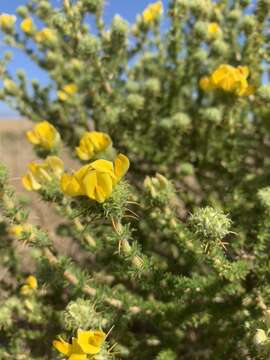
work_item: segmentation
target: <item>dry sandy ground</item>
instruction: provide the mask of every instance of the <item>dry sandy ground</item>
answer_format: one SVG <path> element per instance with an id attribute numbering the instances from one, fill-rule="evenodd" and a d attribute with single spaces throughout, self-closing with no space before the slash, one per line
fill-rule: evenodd
<path id="1" fill-rule="evenodd" d="M 30 143 L 26 140 L 25 133 L 27 130 L 31 128 L 33 123 L 24 119 L 18 120 L 14 119 L 10 120 L 0 120 L 0 162 L 4 163 L 8 167 L 10 175 L 10 181 L 19 193 L 29 196 L 31 213 L 30 218 L 31 222 L 41 226 L 49 232 L 50 238 L 54 240 L 56 248 L 64 255 L 71 254 L 75 254 L 77 251 L 77 246 L 68 239 L 60 238 L 57 237 L 54 232 L 55 227 L 61 221 L 55 213 L 53 209 L 47 204 L 42 203 L 36 194 L 30 193 L 23 189 L 21 182 L 21 176 L 27 172 L 27 165 L 29 162 L 37 159 L 33 151 Z M 71 167 L 77 167 L 74 163 L 64 159 Z"/>

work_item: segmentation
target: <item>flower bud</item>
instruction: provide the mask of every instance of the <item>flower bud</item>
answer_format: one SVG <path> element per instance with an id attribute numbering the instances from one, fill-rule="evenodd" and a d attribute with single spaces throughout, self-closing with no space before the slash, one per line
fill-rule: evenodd
<path id="1" fill-rule="evenodd" d="M 223 41 L 221 40 L 217 40 L 212 43 L 212 50 L 214 54 L 219 55 L 226 55 L 229 49 L 227 44 Z"/>
<path id="2" fill-rule="evenodd" d="M 160 93 L 160 89 L 161 87 L 159 79 L 155 78 L 149 78 L 145 83 L 145 88 L 146 92 L 152 95 L 158 95 Z"/>
<path id="3" fill-rule="evenodd" d="M 214 239 L 220 240 L 230 233 L 231 220 L 220 210 L 213 208 L 208 206 L 208 207 L 196 209 L 189 219 L 189 222 L 197 235 L 210 240 L 216 240 Z"/>
<path id="4" fill-rule="evenodd" d="M 269 84 L 265 84 L 265 85 L 260 86 L 257 91 L 257 95 L 263 100 L 266 101 L 270 101 L 270 86 Z"/>
<path id="5" fill-rule="evenodd" d="M 194 29 L 195 35 L 196 35 L 201 39 L 205 39 L 207 36 L 207 30 L 208 24 L 206 22 L 202 21 L 197 21 L 195 24 Z"/>
<path id="6" fill-rule="evenodd" d="M 219 109 L 215 107 L 210 107 L 204 109 L 200 112 L 203 119 L 204 120 L 209 121 L 213 123 L 220 124 L 222 120 L 222 111 Z"/>
<path id="7" fill-rule="evenodd" d="M 188 114 L 181 112 L 179 112 L 172 116 L 171 121 L 173 126 L 174 126 L 180 130 L 182 131 L 186 131 L 190 126 L 191 124 L 191 120 Z"/>
<path id="8" fill-rule="evenodd" d="M 266 187 L 261 189 L 258 191 L 258 197 L 261 203 L 266 209 L 270 210 L 270 187 Z"/>
<path id="9" fill-rule="evenodd" d="M 78 49 L 79 53 L 83 58 L 87 58 L 88 59 L 95 55 L 99 49 L 100 44 L 97 38 L 89 34 L 88 34 L 86 35 L 85 35 L 81 38 Z"/>
<path id="10" fill-rule="evenodd" d="M 131 94 L 127 96 L 127 103 L 129 107 L 137 111 L 142 109 L 143 108 L 145 99 L 141 95 L 135 94 Z"/>
<path id="11" fill-rule="evenodd" d="M 264 330 L 260 329 L 257 329 L 255 334 L 253 340 L 255 346 L 261 346 L 265 344 L 268 340 L 268 338 Z"/>
<path id="12" fill-rule="evenodd" d="M 28 15 L 28 10 L 26 6 L 19 6 L 18 8 L 17 6 L 16 13 L 23 18 L 26 18 Z"/>
<path id="13" fill-rule="evenodd" d="M 85 10 L 89 12 L 94 13 L 98 12 L 102 9 L 104 5 L 104 1 L 102 0 L 82 0 L 82 3 Z"/>
<path id="14" fill-rule="evenodd" d="M 194 168 L 192 164 L 190 163 L 181 163 L 180 167 L 180 171 L 181 175 L 186 176 L 193 175 L 194 173 Z"/>
<path id="15" fill-rule="evenodd" d="M 254 30 L 256 26 L 256 19 L 254 15 L 247 15 L 243 17 L 241 23 L 241 27 L 247 34 L 251 34 Z"/>

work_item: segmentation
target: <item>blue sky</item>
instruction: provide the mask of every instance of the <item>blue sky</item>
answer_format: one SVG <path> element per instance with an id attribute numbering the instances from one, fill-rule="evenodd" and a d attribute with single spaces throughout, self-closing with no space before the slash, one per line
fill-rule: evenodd
<path id="1" fill-rule="evenodd" d="M 135 20 L 137 14 L 142 12 L 143 9 L 150 3 L 154 2 L 154 0 L 106 0 L 105 13 L 105 22 L 110 23 L 111 19 L 115 14 L 119 14 L 131 23 Z M 17 69 L 25 69 L 29 79 L 38 79 L 42 83 L 46 83 L 47 79 L 46 74 L 42 71 L 34 64 L 20 51 L 16 50 L 17 51 L 13 51 L 14 57 L 10 64 L 9 69 L 13 75 Z M 4 12 L 6 13 L 15 14 L 17 7 L 26 3 L 27 3 L 27 0 L 0 0 L 0 13 Z M 2 102 L 0 102 L 0 117 L 11 117 L 15 115 L 14 111 L 10 109 Z M 2 54 L 7 48 L 0 40 L 0 53 Z M 59 6 L 63 0 L 50 0 L 54 5 Z M 164 7 L 168 2 L 168 0 L 163 0 Z"/>

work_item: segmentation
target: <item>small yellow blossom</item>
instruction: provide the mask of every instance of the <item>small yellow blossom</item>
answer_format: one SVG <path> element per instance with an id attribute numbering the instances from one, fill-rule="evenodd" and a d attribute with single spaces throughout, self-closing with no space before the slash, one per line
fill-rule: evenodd
<path id="1" fill-rule="evenodd" d="M 254 87 L 249 85 L 247 79 L 249 75 L 249 70 L 247 66 L 241 66 L 235 67 L 226 64 L 222 64 L 208 77 L 204 77 L 200 79 L 199 85 L 202 89 L 206 91 L 210 91 L 215 89 L 219 89 L 225 92 L 230 92 L 236 95 L 241 96 L 246 96 L 251 95 L 255 91 Z"/>
<path id="2" fill-rule="evenodd" d="M 59 134 L 53 125 L 46 121 L 43 121 L 35 125 L 33 130 L 27 132 L 26 134 L 28 139 L 32 144 L 37 145 L 47 150 L 51 150 L 52 149 L 58 145 L 60 140 L 60 136 Z"/>
<path id="3" fill-rule="evenodd" d="M 211 39 L 215 39 L 221 35 L 222 33 L 220 26 L 216 22 L 212 22 L 208 24 L 208 30 L 207 28 L 208 38 Z"/>
<path id="4" fill-rule="evenodd" d="M 158 2 L 150 4 L 143 12 L 142 16 L 144 23 L 149 24 L 153 23 L 158 17 L 162 14 L 163 8 L 161 1 L 158 1 Z"/>
<path id="5" fill-rule="evenodd" d="M 29 275 L 26 280 L 24 285 L 21 287 L 20 292 L 23 295 L 28 295 L 30 294 L 37 289 L 38 285 L 38 283 L 36 277 L 32 275 Z"/>
<path id="6" fill-rule="evenodd" d="M 78 92 L 78 88 L 76 84 L 73 83 L 65 85 L 62 89 L 57 92 L 58 97 L 61 101 L 65 101 L 69 100 L 72 96 Z"/>
<path id="7" fill-rule="evenodd" d="M 34 24 L 32 18 L 27 18 L 23 20 L 20 26 L 21 30 L 27 34 L 29 34 L 33 32 L 34 28 Z"/>
<path id="8" fill-rule="evenodd" d="M 8 31 L 12 30 L 14 25 L 16 21 L 16 16 L 4 13 L 3 12 L 0 16 L 0 28 L 4 31 Z"/>
<path id="9" fill-rule="evenodd" d="M 41 31 L 40 31 L 36 33 L 35 39 L 38 43 L 42 43 L 53 44 L 57 41 L 57 38 L 55 33 L 52 29 L 44 27 Z"/>
<path id="10" fill-rule="evenodd" d="M 66 195 L 73 196 L 86 196 L 100 203 L 104 202 L 111 194 L 115 186 L 125 174 L 129 167 L 129 160 L 124 154 L 119 154 L 113 163 L 106 160 L 97 160 L 84 166 L 72 175 L 68 174 L 64 174 L 61 179 L 61 189 Z"/>
<path id="11" fill-rule="evenodd" d="M 93 132 L 85 132 L 80 141 L 80 143 L 78 147 L 76 147 L 76 153 L 78 157 L 82 160 L 89 160 L 96 154 L 103 151 L 111 144 L 111 140 L 109 136 L 102 132 L 91 131 Z"/>
<path id="12" fill-rule="evenodd" d="M 27 224 L 13 225 L 8 228 L 8 230 L 9 234 L 16 237 L 20 237 L 24 232 L 31 232 L 33 229 L 32 225 L 25 223 Z"/>
<path id="13" fill-rule="evenodd" d="M 45 184 L 52 181 L 54 179 L 60 179 L 63 173 L 64 166 L 63 161 L 59 158 L 55 156 L 48 156 L 43 163 L 37 163 L 33 162 L 28 165 L 29 171 L 27 174 L 22 177 L 22 182 L 25 189 L 29 191 L 36 191 L 40 189 Z"/>
<path id="14" fill-rule="evenodd" d="M 102 346 L 105 340 L 106 336 L 104 332 L 100 331 L 85 331 L 78 328 L 77 334 L 77 338 L 73 337 L 71 344 L 65 341 L 61 338 L 58 340 L 53 341 L 53 345 L 55 349 L 56 349 L 61 353 L 67 356 L 69 360 L 86 360 L 88 355 L 94 355 L 100 352 Z"/>

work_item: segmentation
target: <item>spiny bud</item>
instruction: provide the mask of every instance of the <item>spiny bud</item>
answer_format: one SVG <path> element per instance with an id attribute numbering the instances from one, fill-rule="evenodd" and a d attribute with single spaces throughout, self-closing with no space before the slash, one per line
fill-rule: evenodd
<path id="1" fill-rule="evenodd" d="M 181 175 L 187 176 L 195 174 L 194 173 L 194 168 L 192 164 L 190 163 L 181 163 L 180 167 L 180 171 Z"/>
<path id="2" fill-rule="evenodd" d="M 104 1 L 102 0 L 82 0 L 82 3 L 85 10 L 89 12 L 95 13 L 100 11 L 103 7 Z"/>
<path id="3" fill-rule="evenodd" d="M 195 51 L 194 52 L 193 57 L 196 62 L 205 62 L 207 60 L 208 56 L 208 52 L 204 49 L 201 48 Z"/>
<path id="4" fill-rule="evenodd" d="M 257 94 L 262 100 L 266 101 L 270 101 L 270 85 L 267 84 L 265 85 L 260 86 L 258 90 L 257 89 Z"/>
<path id="5" fill-rule="evenodd" d="M 256 19 L 254 15 L 247 15 L 243 17 L 241 23 L 241 27 L 246 33 L 250 34 L 254 29 L 256 25 Z"/>
<path id="6" fill-rule="evenodd" d="M 127 96 L 127 102 L 128 106 L 135 110 L 139 110 L 143 108 L 145 99 L 141 95 L 135 94 L 131 94 Z"/>
<path id="7" fill-rule="evenodd" d="M 99 42 L 97 38 L 89 34 L 87 35 L 85 35 L 81 38 L 78 49 L 79 53 L 82 57 L 87 58 L 91 57 L 96 54 L 96 53 L 99 49 Z"/>
<path id="8" fill-rule="evenodd" d="M 203 109 L 201 112 L 200 112 L 203 119 L 204 120 L 212 122 L 217 124 L 221 123 L 222 119 L 222 111 L 216 107 L 211 107 Z"/>
<path id="9" fill-rule="evenodd" d="M 115 15 L 112 22 L 112 30 L 111 28 L 112 33 L 118 36 L 122 37 L 127 35 L 128 29 L 128 25 L 127 21 L 123 19 L 120 15 Z"/>
<path id="10" fill-rule="evenodd" d="M 207 36 L 207 30 L 208 26 L 207 22 L 203 21 L 197 21 L 194 26 L 194 31 L 197 36 L 201 39 L 205 39 Z"/>
<path id="11" fill-rule="evenodd" d="M 226 55 L 229 49 L 227 44 L 223 41 L 221 40 L 217 40 L 212 43 L 212 51 L 217 55 Z"/>
<path id="12" fill-rule="evenodd" d="M 78 298 L 78 300 L 70 302 L 63 313 L 63 320 L 66 328 L 72 330 L 80 328 L 85 329 L 99 327 L 102 321 L 102 319 L 99 314 L 95 310 L 94 305 L 91 301 Z"/>
<path id="13" fill-rule="evenodd" d="M 16 9 L 16 13 L 23 18 L 26 18 L 28 15 L 28 10 L 26 6 L 20 6 Z"/>
<path id="14" fill-rule="evenodd" d="M 258 197 L 262 205 L 269 210 L 270 208 L 270 187 L 266 187 L 261 189 L 258 191 Z"/>
<path id="15" fill-rule="evenodd" d="M 126 88 L 129 93 L 134 93 L 139 92 L 140 88 L 139 84 L 135 81 L 131 80 L 128 80 L 126 84 Z"/>
<path id="16" fill-rule="evenodd" d="M 232 21 L 237 21 L 241 18 L 242 14 L 242 11 L 237 9 L 235 9 L 231 11 L 228 15 L 228 19 Z"/>
<path id="17" fill-rule="evenodd" d="M 143 259 L 136 255 L 132 258 L 132 264 L 138 269 L 142 269 L 144 262 L 143 264 Z"/>
<path id="18" fill-rule="evenodd" d="M 197 235 L 207 239 L 214 240 L 220 240 L 230 233 L 231 220 L 220 210 L 209 207 L 202 208 L 196 209 L 189 219 L 189 222 L 192 227 Z"/>
<path id="19" fill-rule="evenodd" d="M 198 16 L 204 17 L 208 15 L 210 15 L 212 7 L 212 2 L 209 0 L 190 0 L 190 7 L 194 13 Z"/>
<path id="20" fill-rule="evenodd" d="M 186 131 L 190 126 L 191 124 L 191 120 L 188 114 L 187 113 L 179 112 L 172 116 L 171 121 L 173 126 L 174 126 L 178 129 L 182 131 Z"/>
<path id="21" fill-rule="evenodd" d="M 152 95 L 158 95 L 160 92 L 161 87 L 159 79 L 155 78 L 149 78 L 145 83 L 145 88 L 146 92 Z"/>

